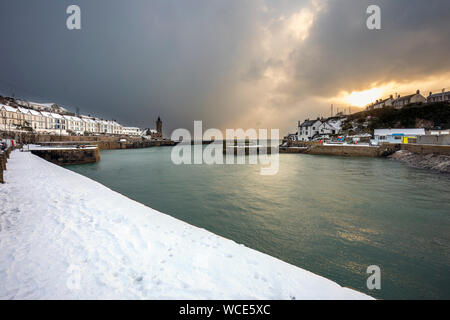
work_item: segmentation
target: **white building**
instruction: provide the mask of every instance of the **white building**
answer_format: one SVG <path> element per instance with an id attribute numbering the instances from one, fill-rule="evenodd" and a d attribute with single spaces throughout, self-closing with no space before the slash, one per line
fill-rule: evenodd
<path id="1" fill-rule="evenodd" d="M 315 120 L 308 120 L 310 119 L 306 120 L 302 123 L 298 122 L 298 140 L 301 141 L 308 141 L 315 137 L 315 136 L 319 134 L 319 126 L 323 123 L 319 119 Z"/>
<path id="2" fill-rule="evenodd" d="M 97 126 L 97 124 L 95 120 L 88 116 L 83 116 L 82 114 L 81 119 L 83 123 L 83 132 L 90 133 L 98 133 Z"/>
<path id="3" fill-rule="evenodd" d="M 142 134 L 142 130 L 140 128 L 134 127 L 123 127 L 123 134 L 133 136 L 140 136 Z"/>
<path id="4" fill-rule="evenodd" d="M 41 113 L 41 112 L 31 109 L 29 109 L 32 119 L 31 121 L 33 130 L 38 132 L 44 130 L 45 128 L 45 118 Z"/>
<path id="5" fill-rule="evenodd" d="M 414 128 L 410 129 L 374 129 L 374 139 L 370 143 L 377 145 L 381 143 L 408 143 L 408 138 L 416 138 L 421 135 L 425 135 L 425 129 L 421 128 Z"/>
<path id="6" fill-rule="evenodd" d="M 22 126 L 25 127 L 32 128 L 32 116 L 30 110 L 22 107 L 18 107 L 20 108 L 17 108 L 20 115 L 21 120 L 23 120 Z"/>
<path id="7" fill-rule="evenodd" d="M 335 135 L 340 133 L 342 126 L 342 120 L 338 118 L 330 118 L 325 121 L 322 122 L 319 127 L 319 135 Z"/>
<path id="8" fill-rule="evenodd" d="M 123 126 L 118 123 L 117 122 L 113 120 L 114 121 L 110 121 L 112 129 L 112 134 L 115 134 L 119 135 L 123 133 Z"/>
<path id="9" fill-rule="evenodd" d="M 66 121 L 62 115 L 56 113 L 52 113 L 43 111 L 41 113 L 45 118 L 45 131 L 51 134 L 52 133 L 54 134 L 65 135 L 67 134 L 66 129 Z"/>
<path id="10" fill-rule="evenodd" d="M 13 107 L 1 104 L 0 105 L 0 114 L 1 118 L 0 125 L 0 129 L 6 131 L 12 131 L 16 130 L 20 127 L 22 126 L 23 122 L 21 118 L 21 114 L 18 110 L 18 109 Z"/>
<path id="11" fill-rule="evenodd" d="M 67 115 L 63 115 L 63 117 L 66 123 L 66 130 L 70 130 L 72 132 L 76 134 L 83 134 L 84 132 L 84 124 L 81 118 L 74 116 Z"/>

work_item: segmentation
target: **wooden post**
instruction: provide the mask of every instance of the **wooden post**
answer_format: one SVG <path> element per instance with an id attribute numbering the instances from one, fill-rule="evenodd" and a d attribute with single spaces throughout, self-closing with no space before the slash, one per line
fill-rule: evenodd
<path id="1" fill-rule="evenodd" d="M 4 153 L 1 153 L 0 156 L 0 183 L 4 183 L 3 172 L 5 169 L 6 171 L 6 161 Z"/>
<path id="2" fill-rule="evenodd" d="M 2 170 L 6 170 L 6 156 L 3 152 L 1 155 L 0 153 L 0 167 Z"/>

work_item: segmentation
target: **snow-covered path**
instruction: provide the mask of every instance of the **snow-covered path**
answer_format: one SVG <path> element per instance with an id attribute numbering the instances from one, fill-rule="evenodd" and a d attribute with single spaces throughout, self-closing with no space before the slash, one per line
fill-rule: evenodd
<path id="1" fill-rule="evenodd" d="M 94 181 L 41 159 L 27 152 L 14 151 L 11 156 L 5 176 L 6 184 L 0 186 L 0 299 L 238 299 L 368 299 L 367 295 L 340 286 L 334 282 L 289 264 L 163 214 L 121 195 Z"/>

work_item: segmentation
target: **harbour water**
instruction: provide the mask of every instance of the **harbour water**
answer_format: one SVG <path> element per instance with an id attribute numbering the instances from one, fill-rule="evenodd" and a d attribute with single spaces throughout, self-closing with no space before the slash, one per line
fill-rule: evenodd
<path id="1" fill-rule="evenodd" d="M 171 147 L 128 150 L 101 151 L 101 162 L 67 167 L 133 199 L 167 214 L 293 264 L 347 286 L 381 299 L 450 299 L 450 176 L 411 168 L 392 160 L 373 158 L 356 158 L 287 154 L 281 154 L 278 175 L 261 176 L 259 165 L 176 165 L 171 162 Z M 381 290 L 367 290 L 366 283 L 368 276 L 366 270 L 369 265 L 378 265 L 381 269 Z"/>

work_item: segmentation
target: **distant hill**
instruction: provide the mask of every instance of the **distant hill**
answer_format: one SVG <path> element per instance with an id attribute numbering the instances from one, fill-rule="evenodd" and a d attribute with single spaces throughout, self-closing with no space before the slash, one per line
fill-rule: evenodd
<path id="1" fill-rule="evenodd" d="M 437 129 L 446 129 L 450 128 L 450 104 L 446 103 L 438 102 L 437 103 L 415 104 L 407 105 L 400 109 L 396 109 L 392 107 L 386 107 L 379 109 L 359 112 L 348 116 L 343 128 L 351 133 L 360 132 L 369 132 L 377 128 L 414 128 Z"/>

